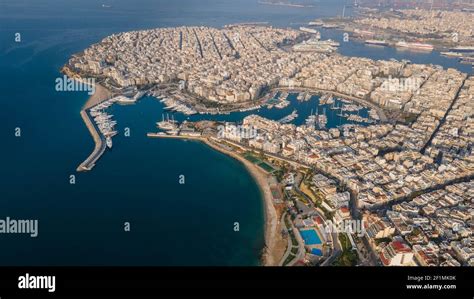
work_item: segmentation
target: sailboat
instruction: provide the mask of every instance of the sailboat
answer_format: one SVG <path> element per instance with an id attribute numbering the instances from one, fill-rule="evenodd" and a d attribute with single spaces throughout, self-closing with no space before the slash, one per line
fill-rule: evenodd
<path id="1" fill-rule="evenodd" d="M 318 118 L 318 124 L 320 128 L 325 128 L 327 124 L 328 120 L 327 116 L 326 115 L 326 110 L 327 109 L 323 108 L 323 114 L 319 115 Z"/>
<path id="2" fill-rule="evenodd" d="M 345 117 L 344 116 L 342 112 L 343 108 L 343 104 L 342 103 L 340 107 L 337 107 L 341 110 L 340 111 L 338 114 L 337 112 L 337 116 L 341 117 Z"/>
<path id="3" fill-rule="evenodd" d="M 306 125 L 309 127 L 313 127 L 313 129 L 316 123 L 316 117 L 317 116 L 313 115 L 313 109 L 311 109 L 311 113 L 309 117 L 306 120 Z"/>

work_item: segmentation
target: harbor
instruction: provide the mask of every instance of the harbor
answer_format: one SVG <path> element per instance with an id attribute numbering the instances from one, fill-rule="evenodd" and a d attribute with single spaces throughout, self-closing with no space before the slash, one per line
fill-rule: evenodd
<path id="1" fill-rule="evenodd" d="M 104 91 L 96 96 L 92 96 L 81 111 L 80 114 L 90 133 L 94 141 L 94 148 L 90 156 L 80 164 L 76 170 L 79 172 L 88 171 L 92 170 L 98 161 L 107 149 L 112 149 L 113 145 L 112 138 L 119 133 L 114 129 L 118 122 L 113 119 L 113 115 L 108 114 L 106 110 L 115 104 L 134 104 L 146 93 L 142 91 L 139 91 L 131 98 L 121 95 L 110 98 L 111 94 L 104 86 L 97 85 Z"/>
<path id="2" fill-rule="evenodd" d="M 371 113 L 371 117 L 382 122 L 387 122 L 388 118 L 382 108 L 371 102 L 364 99 L 337 92 L 326 90 L 321 90 L 306 88 L 299 87 L 298 89 L 278 88 L 274 91 L 281 92 L 289 92 L 295 94 L 299 94 L 304 93 L 317 95 L 318 105 L 327 105 L 327 108 L 333 110 L 341 109 L 342 106 L 346 110 L 353 110 L 356 106 L 360 111 L 363 107 L 367 107 Z M 358 105 L 347 106 L 348 104 L 352 104 L 357 103 Z"/>
<path id="3" fill-rule="evenodd" d="M 281 124 L 295 125 L 297 126 L 304 125 L 308 128 L 315 130 L 328 131 L 332 134 L 336 134 L 335 130 L 341 134 L 352 126 L 357 125 L 367 126 L 368 125 L 379 123 L 381 120 L 377 110 L 350 99 L 338 97 L 328 93 L 317 95 L 313 92 L 304 91 L 300 92 L 293 91 L 283 92 L 278 91 L 273 94 L 271 99 L 279 101 L 285 100 L 289 103 L 284 109 L 278 109 L 273 105 L 268 105 L 256 111 L 233 112 L 229 114 L 215 116 L 197 115 L 189 117 L 178 113 L 170 113 L 164 110 L 159 121 L 156 122 L 156 127 L 160 131 L 157 133 L 151 133 L 148 137 L 179 136 L 185 135 L 190 136 L 201 136 L 201 131 L 181 126 L 183 123 L 201 121 L 203 120 L 240 123 L 243 118 L 254 114 L 271 119 Z M 309 100 L 301 100 L 305 98 Z"/>

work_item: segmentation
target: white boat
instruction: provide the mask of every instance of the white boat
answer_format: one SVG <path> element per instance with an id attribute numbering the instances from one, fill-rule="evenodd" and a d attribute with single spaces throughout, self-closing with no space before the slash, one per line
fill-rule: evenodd
<path id="1" fill-rule="evenodd" d="M 312 28 L 304 27 L 300 27 L 299 30 L 305 32 L 314 34 L 318 34 L 319 33 L 318 30 Z"/>
<path id="2" fill-rule="evenodd" d="M 387 46 L 388 44 L 389 43 L 384 40 L 372 40 L 368 39 L 370 40 L 365 40 L 365 43 L 370 45 Z"/>
<path id="3" fill-rule="evenodd" d="M 322 114 L 317 116 L 317 120 L 319 128 L 321 128 L 321 129 L 326 127 L 328 120 L 327 116 L 324 114 Z"/>
<path id="4" fill-rule="evenodd" d="M 283 124 L 289 123 L 298 117 L 298 114 L 296 109 L 294 109 L 292 113 L 283 118 L 277 121 L 280 123 Z"/>
<path id="5" fill-rule="evenodd" d="M 331 96 L 327 99 L 326 104 L 331 105 L 335 103 L 334 97 L 332 96 Z"/>
<path id="6" fill-rule="evenodd" d="M 282 109 L 290 105 L 290 101 L 286 100 L 284 100 L 275 105 L 275 108 Z"/>
<path id="7" fill-rule="evenodd" d="M 133 98 L 131 99 L 124 96 L 119 96 L 116 100 L 118 103 L 123 104 L 132 104 L 136 102 L 136 99 Z"/>
<path id="8" fill-rule="evenodd" d="M 462 53 L 456 52 L 441 52 L 439 53 L 443 56 L 450 57 L 462 57 L 463 55 Z"/>
<path id="9" fill-rule="evenodd" d="M 329 39 L 326 41 L 322 41 L 325 43 L 331 46 L 335 47 L 339 47 L 340 45 L 340 43 L 336 41 Z"/>
<path id="10" fill-rule="evenodd" d="M 112 138 L 110 137 L 112 137 L 118 134 L 118 132 L 116 131 L 107 131 L 109 132 L 105 132 L 104 135 L 104 136 Z"/>
<path id="11" fill-rule="evenodd" d="M 135 101 L 139 100 L 139 99 L 145 95 L 145 92 L 143 91 L 139 91 L 139 93 L 138 91 L 132 99 Z"/>
<path id="12" fill-rule="evenodd" d="M 310 21 L 308 24 L 308 25 L 313 26 L 322 26 L 325 24 L 320 20 L 316 20 L 314 21 Z"/>
<path id="13" fill-rule="evenodd" d="M 318 113 L 317 112 L 316 117 L 317 124 L 320 129 L 324 129 L 326 126 L 328 122 L 328 119 L 326 115 L 326 110 L 324 107 L 322 115 Z"/>
<path id="14" fill-rule="evenodd" d="M 324 24 L 322 27 L 325 29 L 334 29 L 339 27 L 339 25 L 335 24 Z"/>
<path id="15" fill-rule="evenodd" d="M 413 49 L 417 49 L 421 50 L 432 51 L 434 48 L 434 46 L 430 44 L 419 43 L 415 43 L 405 42 L 401 41 L 401 42 L 396 43 L 396 47 L 406 48 Z"/>
<path id="16" fill-rule="evenodd" d="M 285 92 L 283 93 L 279 96 L 280 101 L 281 100 L 286 100 L 289 94 Z"/>
<path id="17" fill-rule="evenodd" d="M 106 140 L 106 144 L 108 148 L 112 148 L 112 141 L 111 137 L 107 137 Z"/>
<path id="18" fill-rule="evenodd" d="M 474 52 L 474 46 L 457 46 L 459 47 L 451 48 L 450 51 L 453 52 Z"/>

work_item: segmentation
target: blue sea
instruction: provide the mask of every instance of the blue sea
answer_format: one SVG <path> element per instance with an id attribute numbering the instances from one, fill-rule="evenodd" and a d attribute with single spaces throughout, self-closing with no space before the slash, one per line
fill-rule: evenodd
<path id="1" fill-rule="evenodd" d="M 318 17 L 333 16 L 341 13 L 344 1 L 320 0 L 314 8 L 292 8 L 259 4 L 257 0 L 0 0 L 0 132 L 2 140 L 0 154 L 3 157 L 0 168 L 0 219 L 37 219 L 39 221 L 39 235 L 35 239 L 23 234 L 0 234 L 0 265 L 260 265 L 260 254 L 264 245 L 264 208 L 258 186 L 240 163 L 195 141 L 147 139 L 146 132 L 155 131 L 155 122 L 162 118 L 162 104 L 149 96 L 133 106 L 113 106 L 110 111 L 117 120 L 119 132 L 130 129 L 130 138 L 120 134 L 114 138 L 114 147 L 103 156 L 92 172 L 76 174 L 75 169 L 89 154 L 95 145 L 78 113 L 88 97 L 86 92 L 55 92 L 55 79 L 63 75 L 58 72 L 71 55 L 81 51 L 112 33 L 181 25 L 206 25 L 219 27 L 234 22 L 269 22 L 280 27 L 295 27 Z M 444 67 L 455 67 L 469 73 L 473 69 L 454 60 L 439 56 L 439 53 L 421 54 L 369 47 L 353 42 L 343 43 L 340 52 L 346 55 L 370 57 L 375 59 L 409 59 L 414 62 L 443 64 Z M 300 105 L 302 122 L 317 103 L 294 104 L 286 110 L 272 110 L 265 113 L 276 118 L 292 112 L 293 105 Z M 342 41 L 342 31 L 323 31 L 323 37 Z M 224 119 L 239 121 L 245 114 L 231 114 Z M 21 42 L 15 42 L 15 34 L 20 32 Z M 15 137 L 15 129 L 21 129 L 21 137 Z M 125 223 L 130 223 L 130 231 L 124 231 Z M 70 184 L 70 176 L 75 175 L 75 184 Z M 240 231 L 234 231 L 234 224 L 239 223 Z M 185 184 L 178 183 L 183 174 Z"/>

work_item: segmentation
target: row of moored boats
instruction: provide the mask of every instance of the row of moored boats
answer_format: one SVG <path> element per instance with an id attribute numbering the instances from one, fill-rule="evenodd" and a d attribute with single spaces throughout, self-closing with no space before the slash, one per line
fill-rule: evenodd
<path id="1" fill-rule="evenodd" d="M 117 122 L 112 119 L 114 115 L 108 114 L 105 110 L 109 107 L 120 100 L 119 97 L 116 97 L 103 102 L 95 106 L 89 110 L 90 115 L 92 116 L 95 123 L 100 132 L 106 140 L 106 144 L 108 148 L 112 148 L 112 139 L 117 133 L 114 128 Z"/>

